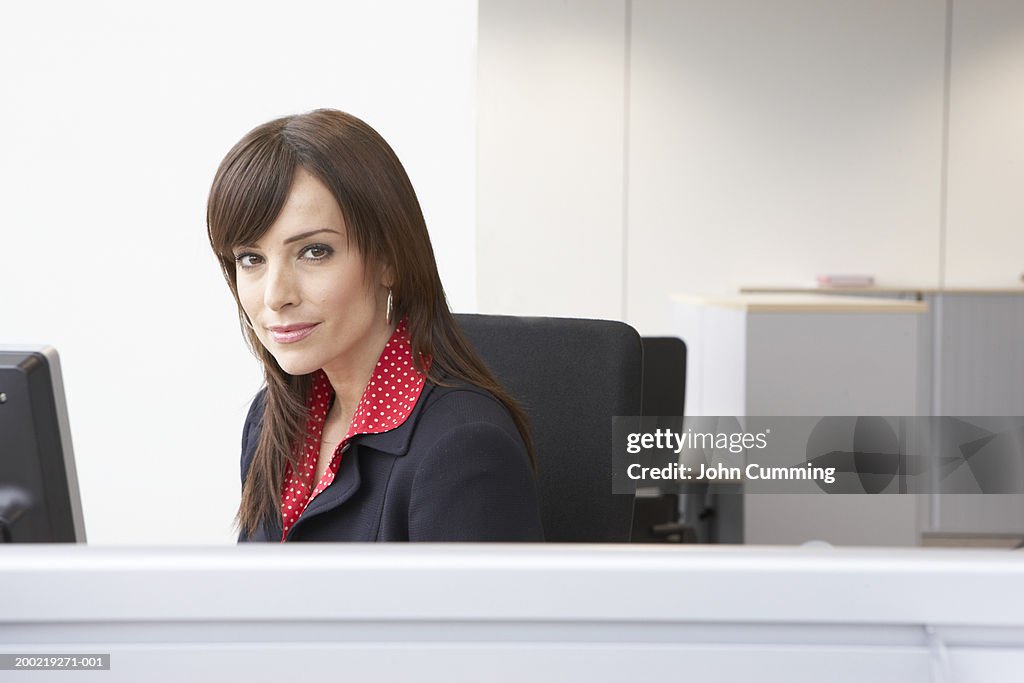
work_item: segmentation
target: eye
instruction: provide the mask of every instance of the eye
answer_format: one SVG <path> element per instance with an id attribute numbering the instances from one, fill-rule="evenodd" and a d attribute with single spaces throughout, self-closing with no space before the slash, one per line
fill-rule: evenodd
<path id="1" fill-rule="evenodd" d="M 238 266 L 244 269 L 252 268 L 258 265 L 262 262 L 262 258 L 256 254 L 248 253 L 244 253 L 236 256 L 235 261 Z"/>
<path id="2" fill-rule="evenodd" d="M 323 244 L 314 244 L 306 247 L 301 251 L 301 256 L 304 260 L 311 261 L 321 261 L 327 259 L 333 252 L 332 248 Z"/>

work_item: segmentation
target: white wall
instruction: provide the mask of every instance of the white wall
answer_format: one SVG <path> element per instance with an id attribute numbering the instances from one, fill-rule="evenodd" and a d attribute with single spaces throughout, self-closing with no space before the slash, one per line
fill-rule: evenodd
<path id="1" fill-rule="evenodd" d="M 479 156 L 480 302 L 484 309 L 624 318 L 645 334 L 670 333 L 669 295 L 679 291 L 728 292 L 745 285 L 801 285 L 821 273 L 866 273 L 885 286 L 1019 286 L 1023 265 L 1024 165 L 1024 5 L 1014 0 L 954 0 L 951 49 L 947 49 L 947 2 L 932 0 L 823 2 L 816 0 L 632 0 L 552 3 L 482 0 L 480 14 Z M 596 183 L 598 161 L 619 151 L 606 165 L 606 183 Z M 625 207 L 625 239 L 611 224 Z M 625 179 L 618 188 L 611 180 L 625 163 Z M 620 68 L 628 75 L 624 88 L 618 89 Z M 550 262 L 549 249 L 558 252 L 558 269 Z M 581 26 L 592 40 L 580 43 Z"/>
<path id="2" fill-rule="evenodd" d="M 479 302 L 482 312 L 579 317 L 621 318 L 623 300 L 625 55 L 625 4 L 620 0 L 518 0 L 514 2 L 480 2 L 478 102 L 478 226 Z"/>
<path id="3" fill-rule="evenodd" d="M 950 99 L 948 212 L 945 248 L 945 285 L 956 287 L 999 286 L 1020 286 L 1024 267 L 1024 81 L 1024 4 L 1017 0 L 959 0 L 954 4 Z"/>
<path id="4" fill-rule="evenodd" d="M 22 3 L 5 8 L 0 28 L 0 127 L 5 134 L 0 163 L 0 274 L 0 343 L 50 343 L 61 352 L 88 537 L 94 543 L 216 543 L 233 541 L 231 526 L 239 495 L 239 440 L 245 408 L 261 382 L 258 367 L 243 345 L 233 303 L 205 240 L 205 199 L 216 165 L 232 144 L 253 126 L 276 116 L 326 106 L 347 110 L 367 120 L 388 139 L 404 162 L 422 201 L 450 299 L 456 310 L 476 307 L 474 102 L 476 7 L 471 1 L 293 2 L 186 3 L 162 10 L 123 0 L 112 2 Z"/>
<path id="5" fill-rule="evenodd" d="M 811 1 L 703 0 L 681 3 L 664 0 L 632 1 L 627 319 L 643 330 L 666 331 L 669 294 L 675 291 L 734 292 L 743 284 L 800 284 L 820 273 L 869 273 L 881 282 L 938 284 L 938 267 L 945 9 L 932 0 L 833 2 Z"/>

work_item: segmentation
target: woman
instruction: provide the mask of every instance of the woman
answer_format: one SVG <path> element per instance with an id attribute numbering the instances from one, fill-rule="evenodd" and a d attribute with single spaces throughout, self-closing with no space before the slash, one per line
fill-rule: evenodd
<path id="1" fill-rule="evenodd" d="M 387 143 L 363 121 L 337 110 L 319 110 L 258 126 L 233 147 L 219 167 L 209 196 L 207 220 L 210 242 L 237 303 L 245 337 L 264 369 L 266 384 L 253 401 L 243 430 L 241 464 L 243 487 L 239 513 L 240 541 L 543 541 L 526 417 L 465 341 L 449 311 L 419 203 L 403 167 Z"/>

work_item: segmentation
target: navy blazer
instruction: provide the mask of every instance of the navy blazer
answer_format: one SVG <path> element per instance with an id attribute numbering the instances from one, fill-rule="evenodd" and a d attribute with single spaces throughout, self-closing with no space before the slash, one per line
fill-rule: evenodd
<path id="1" fill-rule="evenodd" d="M 288 533 L 286 541 L 543 541 L 536 484 L 523 442 L 507 409 L 487 392 L 469 385 L 439 386 L 427 380 L 411 414 L 402 425 L 388 432 L 354 436 L 343 454 L 335 480 L 310 503 Z M 243 429 L 241 467 L 243 484 L 260 434 L 265 388 L 253 400 Z M 250 538 L 241 533 L 239 541 L 281 541 L 282 519 L 278 516 L 260 526 Z"/>

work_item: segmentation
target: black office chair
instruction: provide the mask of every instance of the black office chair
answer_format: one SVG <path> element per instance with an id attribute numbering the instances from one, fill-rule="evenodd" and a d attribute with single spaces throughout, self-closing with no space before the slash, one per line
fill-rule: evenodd
<path id="1" fill-rule="evenodd" d="M 530 418 L 537 461 L 541 515 L 548 542 L 629 542 L 633 500 L 630 495 L 612 494 L 612 416 L 640 415 L 642 349 L 639 335 L 632 327 L 620 322 L 593 320 L 460 314 L 455 317 L 479 354 Z"/>
<path id="2" fill-rule="evenodd" d="M 643 337 L 642 341 L 643 353 L 643 416 L 683 416 L 685 408 L 685 390 L 687 366 L 687 348 L 684 340 L 674 337 Z"/>
<path id="3" fill-rule="evenodd" d="M 714 485 L 691 483 L 683 497 L 673 493 L 646 495 L 641 490 L 636 497 L 631 541 L 635 543 L 743 543 L 743 498 L 740 485 Z M 677 432 L 684 427 L 681 418 L 685 413 L 685 389 L 687 366 L 687 351 L 685 343 L 677 338 L 643 338 L 644 359 L 643 374 L 643 411 L 646 427 L 650 429 L 667 428 Z M 655 416 L 667 419 L 654 420 Z"/>
<path id="4" fill-rule="evenodd" d="M 649 424 L 652 429 L 669 429 L 675 432 L 682 431 L 682 418 L 685 408 L 685 391 L 687 360 L 687 348 L 682 339 L 669 337 L 644 337 L 642 341 L 643 351 L 643 415 L 652 418 L 658 417 L 665 418 Z M 679 506 L 679 496 L 674 493 L 664 493 L 653 495 L 638 494 L 635 500 L 631 542 L 638 543 L 674 542 L 697 542 L 698 536 L 697 529 L 691 525 L 680 523 Z"/>

